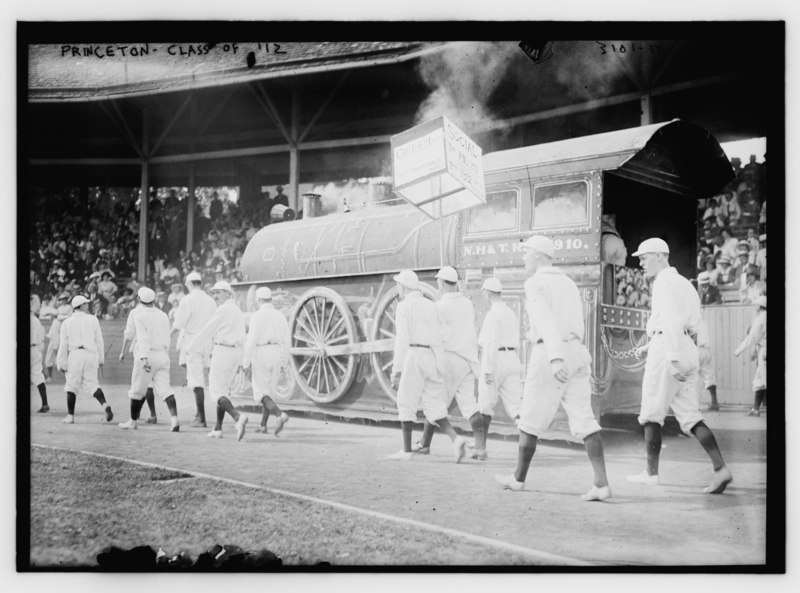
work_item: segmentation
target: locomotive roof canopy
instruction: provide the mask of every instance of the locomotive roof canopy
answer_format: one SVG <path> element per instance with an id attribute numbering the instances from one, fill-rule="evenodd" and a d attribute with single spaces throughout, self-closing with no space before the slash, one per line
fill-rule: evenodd
<path id="1" fill-rule="evenodd" d="M 714 194 L 734 177 L 732 166 L 716 139 L 709 133 L 698 126 L 677 119 L 669 122 L 564 140 L 544 145 L 538 145 L 484 155 L 483 166 L 487 177 L 497 171 L 527 167 L 530 178 L 600 170 L 613 171 L 618 175 L 638 182 L 696 198 L 704 198 Z"/>

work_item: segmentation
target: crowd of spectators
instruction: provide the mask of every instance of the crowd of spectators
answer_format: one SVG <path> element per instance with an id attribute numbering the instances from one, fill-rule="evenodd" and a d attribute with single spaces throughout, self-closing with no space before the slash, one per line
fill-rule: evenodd
<path id="1" fill-rule="evenodd" d="M 766 161 L 758 164 L 755 155 L 751 155 L 749 162 L 743 167 L 739 158 L 730 159 L 736 177 L 716 197 L 699 201 L 698 217 L 700 221 L 698 241 L 698 275 L 696 281 L 703 304 L 742 303 L 753 303 L 758 296 L 766 294 Z"/>
<path id="2" fill-rule="evenodd" d="M 135 295 L 142 282 L 136 271 L 138 267 L 139 221 L 138 188 L 105 190 L 94 188 L 82 195 L 77 188 L 58 192 L 39 190 L 33 198 L 30 243 L 30 290 L 42 300 L 41 312 L 47 316 L 58 300 L 82 294 L 90 300 L 92 313 L 107 319 L 124 317 L 136 302 Z M 201 273 L 208 288 L 218 280 L 240 281 L 240 261 L 247 243 L 260 228 L 270 223 L 269 210 L 275 204 L 288 205 L 288 198 L 281 192 L 272 200 L 266 192 L 242 207 L 213 191 L 205 202 L 197 201 L 194 216 L 194 249 L 186 253 L 187 213 L 188 201 L 174 189 L 152 193 L 148 206 L 148 262 L 145 283 L 157 292 L 157 305 L 167 312 L 177 307 L 184 294 L 183 278 L 191 270 Z"/>

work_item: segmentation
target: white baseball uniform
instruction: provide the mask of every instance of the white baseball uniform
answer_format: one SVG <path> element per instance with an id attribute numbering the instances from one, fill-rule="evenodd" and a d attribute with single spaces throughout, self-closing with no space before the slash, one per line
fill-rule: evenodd
<path id="1" fill-rule="evenodd" d="M 566 412 L 570 431 L 576 438 L 582 439 L 600 430 L 591 407 L 590 365 L 591 355 L 583 343 L 585 327 L 580 293 L 575 283 L 560 270 L 552 266 L 538 268 L 534 275 L 525 282 L 526 302 L 530 325 L 529 336 L 532 346 L 523 393 L 522 409 L 517 425 L 524 432 L 536 436 L 547 430 L 561 405 Z M 569 379 L 563 383 L 559 382 L 551 372 L 551 360 L 562 359 Z"/>
<path id="2" fill-rule="evenodd" d="M 448 408 L 454 396 L 463 418 L 469 419 L 479 410 L 475 393 L 475 382 L 479 373 L 478 350 L 478 342 L 475 330 L 474 308 L 470 300 L 459 292 L 444 293 L 435 304 L 438 311 L 441 324 L 442 342 L 445 353 L 444 379 L 448 397 L 446 404 Z"/>
<path id="3" fill-rule="evenodd" d="M 200 288 L 194 288 L 181 300 L 179 309 L 175 317 L 174 328 L 181 330 L 178 339 L 179 349 L 179 364 L 186 365 L 187 381 L 189 388 L 203 388 L 205 383 L 203 368 L 209 366 L 212 347 L 212 339 L 208 339 L 199 351 L 191 351 L 188 347 L 192 340 L 210 320 L 217 308 L 213 298 Z"/>
<path id="4" fill-rule="evenodd" d="M 147 307 L 139 305 L 128 317 L 134 316 L 135 334 L 134 362 L 131 381 L 130 398 L 140 400 L 144 398 L 148 386 L 152 385 L 155 394 L 163 400 L 173 394 L 169 379 L 170 363 L 168 352 L 170 341 L 170 329 L 168 317 L 163 311 L 155 307 Z M 145 357 L 150 370 L 145 370 L 144 362 Z M 133 315 L 138 308 L 138 313 Z"/>
<path id="5" fill-rule="evenodd" d="M 43 372 L 43 353 L 45 336 L 45 332 L 41 323 L 34 313 L 31 311 L 30 330 L 30 356 L 31 378 L 31 384 L 37 386 L 45 382 Z"/>
<path id="6" fill-rule="evenodd" d="M 516 314 L 503 301 L 492 304 L 484 319 L 478 340 L 482 350 L 478 392 L 479 411 L 483 414 L 492 416 L 499 399 L 501 400 L 510 418 L 514 418 L 519 415 L 522 404 L 521 364 L 517 352 L 520 343 L 519 336 L 519 324 Z M 489 386 L 485 380 L 485 374 L 492 374 L 493 384 Z"/>
<path id="7" fill-rule="evenodd" d="M 242 364 L 243 348 L 246 335 L 246 326 L 243 314 L 233 299 L 229 299 L 216 309 L 212 317 L 199 333 L 193 337 L 188 346 L 189 351 L 201 352 L 208 340 L 213 339 L 213 346 L 209 377 L 209 390 L 211 398 L 217 401 L 223 397 L 228 397 L 231 392 L 231 387 L 238 368 Z"/>
<path id="8" fill-rule="evenodd" d="M 680 275 L 673 266 L 658 271 L 653 282 L 651 302 L 651 312 L 646 328 L 650 339 L 643 379 L 641 408 L 638 420 L 641 425 L 651 421 L 663 426 L 664 420 L 671 407 L 684 433 L 688 433 L 699 422 L 705 420 L 699 410 L 698 394 L 696 387 L 699 364 L 699 351 L 689 334 L 698 334 L 701 318 L 699 295 L 690 282 Z M 681 382 L 675 377 L 673 362 L 680 372 L 688 376 Z"/>
<path id="9" fill-rule="evenodd" d="M 443 363 L 444 353 L 442 348 L 440 323 L 437 306 L 418 291 L 411 291 L 398 303 L 396 311 L 396 333 L 392 373 L 401 372 L 398 388 L 397 403 L 400 421 L 415 421 L 421 402 L 424 415 L 428 421 L 435 424 L 447 416 L 447 395 L 443 378 Z"/>
<path id="10" fill-rule="evenodd" d="M 52 322 L 48 336 L 48 344 L 45 356 L 45 366 L 50 367 L 55 365 L 60 342 L 60 333 L 63 322 L 73 314 L 73 307 L 69 304 L 62 304 L 57 309 L 57 316 Z"/>
<path id="11" fill-rule="evenodd" d="M 274 396 L 276 391 L 281 369 L 287 364 L 288 360 L 290 341 L 290 332 L 287 320 L 271 303 L 265 303 L 252 315 L 244 352 L 243 367 L 248 369 L 252 364 L 252 387 L 254 400 L 259 404 L 265 395 Z"/>
<path id="12" fill-rule="evenodd" d="M 761 310 L 756 317 L 746 337 L 735 351 L 735 354 L 739 354 L 748 347 L 756 347 L 757 351 L 757 365 L 755 374 L 753 380 L 753 391 L 759 391 L 767 388 L 766 361 L 766 353 L 767 349 L 766 342 L 766 310 Z"/>
<path id="13" fill-rule="evenodd" d="M 78 394 L 82 390 L 92 395 L 99 387 L 98 376 L 98 365 L 104 363 L 104 344 L 98 318 L 81 310 L 77 310 L 67 319 L 63 322 L 60 332 L 57 360 L 57 368 L 66 370 L 65 391 Z"/>

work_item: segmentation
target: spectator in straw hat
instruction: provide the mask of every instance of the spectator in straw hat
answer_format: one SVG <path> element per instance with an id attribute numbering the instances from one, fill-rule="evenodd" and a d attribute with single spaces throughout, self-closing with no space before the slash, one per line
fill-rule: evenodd
<path id="1" fill-rule="evenodd" d="M 757 315 L 746 337 L 734 351 L 736 358 L 745 350 L 752 347 L 751 360 L 757 360 L 757 365 L 752 385 L 755 396 L 753 406 L 747 416 L 760 416 L 760 408 L 766 397 L 767 382 L 766 355 L 767 348 L 766 333 L 767 328 L 766 319 L 767 302 L 765 296 L 756 298 Z"/>
<path id="2" fill-rule="evenodd" d="M 755 303 L 760 296 L 763 296 L 764 290 L 764 284 L 758 280 L 758 268 L 753 265 L 748 267 L 746 271 L 743 274 L 744 285 L 740 288 L 740 302 L 744 304 Z"/>
<path id="3" fill-rule="evenodd" d="M 731 287 L 737 287 L 737 281 L 738 279 L 732 266 L 730 258 L 724 255 L 720 255 L 717 259 L 716 276 L 716 282 L 717 286 L 723 289 Z"/>
<path id="4" fill-rule="evenodd" d="M 699 274 L 697 278 L 697 288 L 701 303 L 702 306 L 717 304 L 722 304 L 722 298 L 719 289 L 715 286 L 711 284 L 711 275 L 705 271 Z"/>

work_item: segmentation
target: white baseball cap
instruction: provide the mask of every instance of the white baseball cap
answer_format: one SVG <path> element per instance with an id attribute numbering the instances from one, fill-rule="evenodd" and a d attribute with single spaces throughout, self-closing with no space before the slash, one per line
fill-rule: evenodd
<path id="1" fill-rule="evenodd" d="M 256 292 L 256 298 L 262 300 L 271 300 L 272 296 L 271 291 L 268 287 L 259 287 Z"/>
<path id="2" fill-rule="evenodd" d="M 87 298 L 81 295 L 78 295 L 73 298 L 71 302 L 71 306 L 74 308 L 80 307 L 82 305 L 90 302 Z"/>
<path id="3" fill-rule="evenodd" d="M 765 296 L 758 296 L 754 302 L 754 304 L 765 309 L 767 308 L 767 297 Z"/>
<path id="4" fill-rule="evenodd" d="M 668 245 L 665 241 L 659 238 L 650 238 L 641 242 L 636 252 L 631 255 L 637 257 L 643 254 L 652 253 L 659 253 L 668 254 L 670 253 Z"/>
<path id="5" fill-rule="evenodd" d="M 185 282 L 187 285 L 191 282 L 202 282 L 202 278 L 200 274 L 196 272 L 191 272 L 186 275 Z"/>
<path id="6" fill-rule="evenodd" d="M 217 281 L 211 289 L 211 291 L 226 291 L 231 293 L 233 292 L 232 288 L 228 282 L 224 281 Z"/>
<path id="7" fill-rule="evenodd" d="M 492 277 L 485 280 L 481 288 L 488 291 L 496 293 L 502 293 L 502 287 L 501 282 L 496 278 Z"/>
<path id="8" fill-rule="evenodd" d="M 418 290 L 419 281 L 416 273 L 411 270 L 404 270 L 400 272 L 400 273 L 393 277 L 394 281 L 412 290 Z"/>
<path id="9" fill-rule="evenodd" d="M 137 293 L 139 301 L 145 304 L 148 304 L 153 302 L 155 298 L 155 292 L 151 289 L 145 286 L 139 288 Z"/>
<path id="10" fill-rule="evenodd" d="M 534 235 L 521 244 L 524 249 L 532 249 L 550 257 L 554 257 L 555 251 L 555 245 L 551 239 L 542 235 Z"/>
<path id="11" fill-rule="evenodd" d="M 456 283 L 458 280 L 458 273 L 453 267 L 449 266 L 445 266 L 440 269 L 436 275 L 436 279 L 440 278 L 444 281 Z"/>

